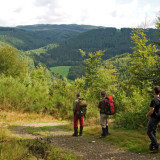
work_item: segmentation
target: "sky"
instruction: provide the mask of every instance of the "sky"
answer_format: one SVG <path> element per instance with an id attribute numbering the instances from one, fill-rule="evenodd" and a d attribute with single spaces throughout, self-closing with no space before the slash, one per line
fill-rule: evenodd
<path id="1" fill-rule="evenodd" d="M 14 27 L 20 25 L 46 24 L 78 24 L 100 26 L 109 27 L 124 28 L 128 27 L 129 28 L 136 27 L 155 28 L 155 23 L 157 16 L 160 16 L 160 0 L 0 0 L 0 26 Z"/>

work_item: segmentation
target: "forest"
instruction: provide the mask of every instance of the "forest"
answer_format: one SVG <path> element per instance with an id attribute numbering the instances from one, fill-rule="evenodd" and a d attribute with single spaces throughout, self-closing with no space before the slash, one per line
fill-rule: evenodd
<path id="1" fill-rule="evenodd" d="M 156 29 L 144 29 L 140 28 L 132 29 L 124 29 L 118 30 L 114 28 L 107 29 L 103 28 L 85 31 L 72 37 L 63 39 L 59 44 L 55 43 L 49 45 L 54 39 L 46 41 L 38 37 L 44 34 L 36 34 L 37 31 L 29 27 L 20 27 L 26 30 L 8 29 L 0 29 L 1 40 L 0 45 L 0 110 L 8 112 L 33 113 L 48 115 L 58 119 L 71 121 L 73 117 L 72 115 L 73 101 L 77 92 L 81 92 L 83 98 L 87 100 L 87 114 L 86 118 L 89 122 L 96 123 L 99 118 L 99 112 L 97 105 L 100 98 L 100 91 L 105 90 L 107 94 L 113 96 L 114 101 L 116 108 L 116 114 L 112 116 L 113 124 L 116 128 L 123 128 L 135 130 L 144 128 L 146 129 L 148 120 L 145 116 L 149 109 L 150 102 L 153 97 L 153 86 L 160 85 L 160 58 L 159 53 L 160 41 L 160 18 L 158 18 L 156 24 Z M 58 74 L 52 74 L 49 67 L 57 66 L 66 65 L 75 66 L 75 72 L 79 72 L 77 78 L 74 77 L 72 81 L 68 82 L 67 78 L 63 78 Z M 20 40 L 19 37 L 22 32 L 27 32 L 26 37 L 23 37 L 27 42 Z M 3 40 L 3 33 L 7 32 L 7 36 Z M 35 43 L 29 40 L 33 35 Z M 72 76 L 71 71 L 74 72 L 71 66 L 69 74 Z M 19 49 L 18 45 L 23 47 Z M 31 29 L 35 31 L 30 32 Z M 10 35 L 12 38 L 8 39 Z M 16 34 L 17 30 L 19 34 Z M 31 45 L 31 48 L 27 48 Z"/>

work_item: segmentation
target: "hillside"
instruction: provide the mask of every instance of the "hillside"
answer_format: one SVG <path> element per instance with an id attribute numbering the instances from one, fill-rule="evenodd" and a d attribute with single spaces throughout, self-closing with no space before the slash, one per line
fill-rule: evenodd
<path id="1" fill-rule="evenodd" d="M 93 52 L 100 50 L 105 50 L 104 57 L 103 55 L 103 60 L 125 53 L 132 53 L 132 45 L 130 37 L 132 29 L 130 28 L 123 28 L 119 29 L 113 28 L 107 28 L 94 26 L 84 25 L 74 25 L 76 24 L 68 25 L 51 25 L 38 25 L 22 26 L 18 26 L 14 28 L 4 27 L 0 27 L 0 41 L 7 43 L 11 45 L 20 50 L 27 51 L 26 54 L 33 58 L 36 64 L 40 62 L 44 64 L 49 67 L 60 66 L 78 66 L 82 64 L 83 59 L 80 54 L 79 49 L 83 49 L 86 53 Z M 148 38 L 152 41 L 156 41 L 156 29 L 148 29 L 146 33 Z"/>
<path id="2" fill-rule="evenodd" d="M 44 63 L 48 66 L 52 67 L 53 66 L 72 66 L 79 65 L 81 64 L 83 59 L 79 53 L 79 49 L 81 49 L 88 53 L 89 52 L 94 52 L 100 50 L 105 50 L 105 52 L 103 58 L 104 60 L 124 53 L 132 53 L 132 48 L 133 46 L 130 38 L 132 29 L 130 28 L 123 28 L 119 30 L 120 29 L 112 28 L 102 28 L 100 29 L 95 29 L 84 32 L 70 38 L 66 40 L 60 42 L 58 47 L 50 49 L 45 53 L 47 53 L 45 56 L 40 54 L 38 57 L 36 55 L 35 59 L 37 58 L 39 61 Z M 148 29 L 146 33 L 148 38 L 153 41 L 156 41 L 156 29 Z"/>
<path id="3" fill-rule="evenodd" d="M 104 28 L 104 27 L 97 26 L 85 25 L 69 24 L 71 25 L 61 24 L 62 25 L 54 24 L 39 24 L 35 25 L 31 25 L 17 26 L 16 28 L 27 30 L 32 31 L 40 31 L 45 30 L 45 31 L 47 30 L 58 29 L 62 31 L 65 30 L 75 31 L 80 32 L 89 30 L 93 29 Z"/>
<path id="4" fill-rule="evenodd" d="M 99 27 L 92 26 L 78 25 L 33 25 L 29 26 L 25 26 L 9 27 L 0 27 L 0 41 L 5 42 L 13 46 L 18 49 L 23 50 L 28 50 L 35 49 L 48 45 L 48 44 L 57 43 L 61 41 L 69 38 L 80 33 L 94 28 L 94 29 Z"/>

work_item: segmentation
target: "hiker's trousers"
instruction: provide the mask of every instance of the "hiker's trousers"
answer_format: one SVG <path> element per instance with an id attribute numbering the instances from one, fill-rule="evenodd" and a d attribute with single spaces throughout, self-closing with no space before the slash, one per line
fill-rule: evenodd
<path id="1" fill-rule="evenodd" d="M 106 126 L 108 126 L 109 117 L 111 117 L 109 115 L 102 113 L 100 113 L 100 126 L 101 124 L 102 128 L 106 128 Z"/>
<path id="2" fill-rule="evenodd" d="M 154 118 L 150 118 L 150 119 L 148 123 L 147 134 L 149 137 L 151 141 L 151 146 L 154 147 L 158 147 L 159 146 L 159 142 L 158 144 L 156 136 L 156 131 L 158 124 L 160 121 L 160 120 L 158 120 Z"/>
<path id="3" fill-rule="evenodd" d="M 80 126 L 83 127 L 83 117 L 78 117 L 75 113 L 74 115 L 74 127 L 78 127 L 78 120 L 80 122 Z"/>

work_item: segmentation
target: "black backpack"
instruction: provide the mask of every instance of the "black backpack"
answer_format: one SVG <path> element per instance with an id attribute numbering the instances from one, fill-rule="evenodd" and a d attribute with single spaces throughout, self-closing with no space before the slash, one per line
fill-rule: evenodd
<path id="1" fill-rule="evenodd" d="M 157 112 L 155 110 L 155 116 L 156 114 L 157 118 L 160 118 L 160 105 L 159 103 L 159 108 Z M 158 98 L 156 98 L 159 102 L 160 104 L 160 98 L 156 97 Z"/>

